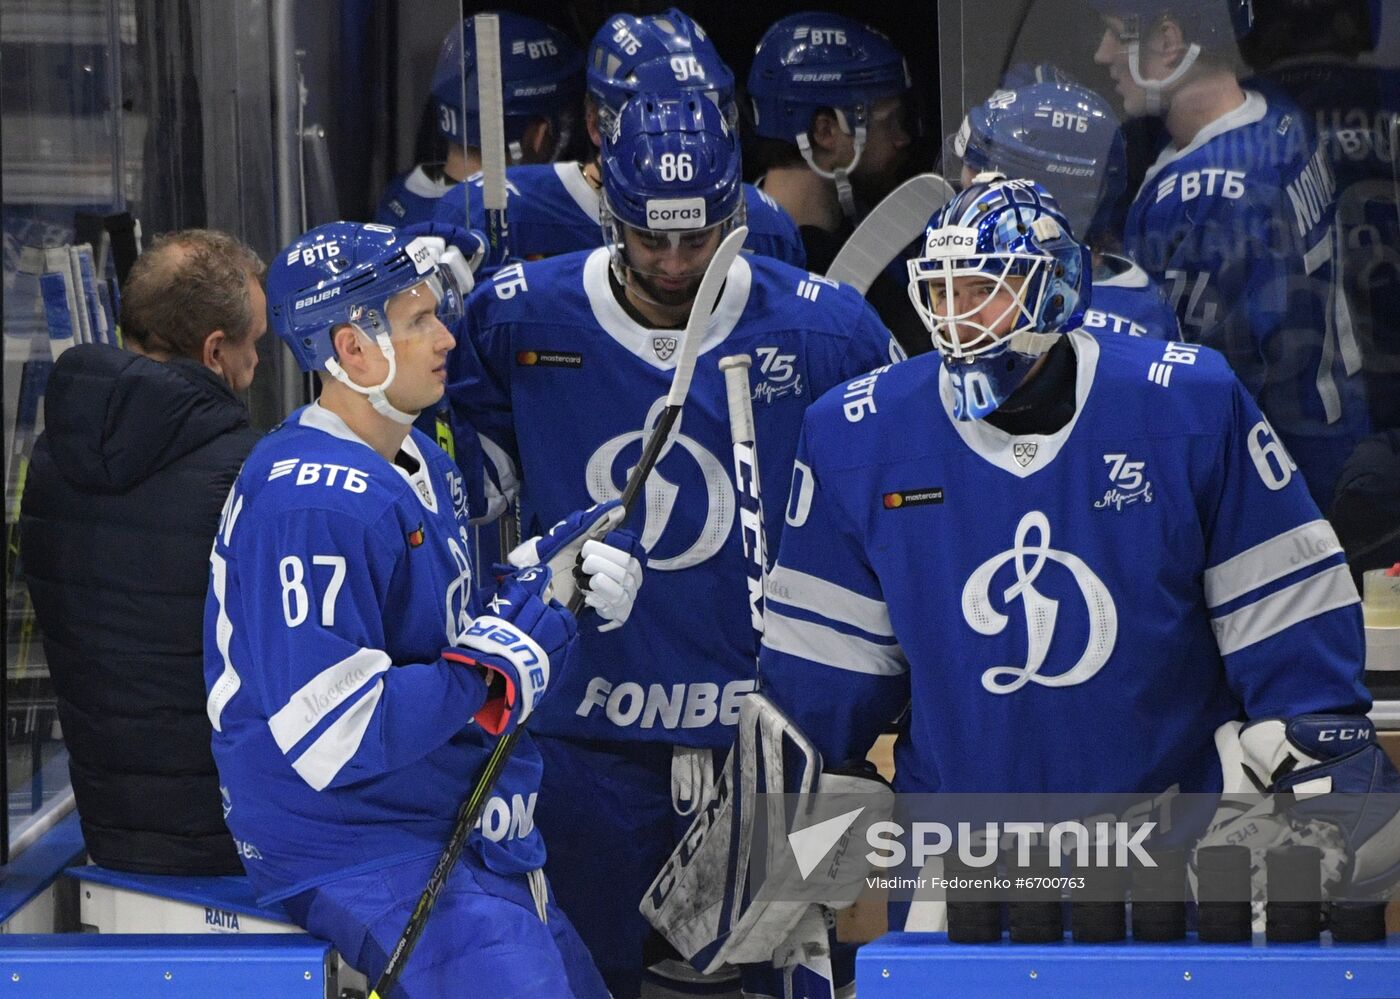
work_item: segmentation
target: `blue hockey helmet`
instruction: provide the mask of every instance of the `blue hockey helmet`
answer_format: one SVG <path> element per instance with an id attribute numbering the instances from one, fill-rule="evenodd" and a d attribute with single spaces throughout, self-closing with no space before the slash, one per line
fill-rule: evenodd
<path id="1" fill-rule="evenodd" d="M 709 243 L 709 234 L 718 227 L 720 239 L 746 220 L 739 139 L 723 113 L 701 93 L 673 95 L 641 94 L 624 104 L 611 131 L 604 135 L 601 154 L 602 192 L 600 216 L 616 276 L 623 282 L 626 262 L 622 226 L 647 232 L 654 238 L 665 237 L 674 247 L 684 241 L 700 246 Z"/>
<path id="2" fill-rule="evenodd" d="M 1090 299 L 1091 263 L 1088 249 L 1078 242 L 1051 194 L 1034 181 L 984 173 L 932 217 L 926 230 L 922 254 L 908 262 L 909 296 L 940 353 L 953 391 L 953 416 L 961 421 L 985 418 L 1005 401 L 1061 333 L 1079 326 Z M 988 318 L 987 303 L 1005 302 L 1002 311 Z"/>
<path id="3" fill-rule="evenodd" d="M 1253 0 L 1088 0 L 1102 16 L 1118 18 L 1123 22 L 1117 38 L 1125 46 L 1129 71 L 1134 84 L 1144 91 L 1148 113 L 1157 113 L 1163 109 L 1162 92 L 1176 83 L 1189 71 L 1203 51 L 1232 51 L 1252 30 L 1254 19 Z M 1181 61 L 1165 79 L 1151 80 L 1142 77 L 1140 43 L 1166 17 L 1180 24 L 1189 47 Z"/>
<path id="4" fill-rule="evenodd" d="M 525 15 L 503 12 L 499 14 L 502 90 L 505 138 L 511 162 L 519 162 L 523 155 L 521 143 L 526 128 L 535 118 L 549 121 L 556 139 L 555 156 L 566 144 L 581 107 L 583 84 L 583 53 L 567 36 L 550 25 Z M 436 105 L 438 131 L 450 142 L 466 146 L 480 147 L 475 19 L 470 17 L 445 34 L 430 90 Z M 466 72 L 466 106 L 463 110 L 463 76 Z"/>
<path id="5" fill-rule="evenodd" d="M 701 91 L 723 111 L 732 129 L 737 126 L 738 117 L 732 73 L 701 26 L 683 11 L 673 8 L 660 14 L 644 16 L 621 13 L 609 17 L 592 39 L 587 60 L 587 91 L 598 111 L 600 131 L 608 133 L 623 105 L 639 93 L 670 93 L 680 91 Z"/>
<path id="6" fill-rule="evenodd" d="M 352 389 L 369 397 L 376 410 L 400 422 L 411 423 L 414 417 L 394 409 L 383 395 L 394 378 L 396 368 L 387 308 L 390 298 L 419 287 L 436 298 L 438 315 L 449 326 L 463 315 L 465 294 L 472 288 L 471 269 L 457 248 L 447 246 L 442 238 L 424 236 L 407 239 L 397 230 L 385 225 L 341 221 L 324 224 L 299 237 L 275 257 L 267 273 L 266 286 L 270 324 L 275 333 L 288 344 L 302 371 L 324 371 Z M 351 381 L 337 362 L 333 342 L 334 328 L 349 324 L 376 343 L 390 365 L 383 384 L 367 388 Z"/>
<path id="7" fill-rule="evenodd" d="M 847 176 L 858 167 L 875 103 L 884 98 L 905 96 L 913 86 L 905 59 L 886 35 L 851 18 L 829 13 L 808 12 L 787 16 L 772 24 L 757 44 L 748 79 L 755 131 L 759 136 L 795 143 L 810 168 L 821 176 L 836 181 L 844 212 L 855 215 Z M 809 133 L 814 113 L 826 107 L 833 110 L 842 129 L 853 137 L 853 158 L 848 165 L 829 172 L 817 167 L 811 152 Z"/>
<path id="8" fill-rule="evenodd" d="M 1051 192 L 1073 230 L 1090 243 L 1108 226 L 1116 204 L 1126 187 L 1127 162 L 1125 144 L 1119 122 L 1108 103 L 1092 90 L 1070 83 L 1042 82 L 998 91 L 970 111 L 957 132 L 948 140 L 948 161 L 955 165 L 959 159 L 972 173 L 997 172 L 1009 177 L 1033 179 Z"/>

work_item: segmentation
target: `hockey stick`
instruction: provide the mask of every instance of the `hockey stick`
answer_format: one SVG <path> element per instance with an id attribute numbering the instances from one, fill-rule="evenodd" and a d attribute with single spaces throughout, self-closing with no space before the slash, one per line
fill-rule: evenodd
<path id="1" fill-rule="evenodd" d="M 848 284 L 865 294 L 876 279 L 904 248 L 924 231 L 933 212 L 948 202 L 955 195 L 952 188 L 939 174 L 927 173 L 913 177 L 896 188 L 869 213 L 846 241 L 828 269 L 825 277 Z"/>
<path id="2" fill-rule="evenodd" d="M 766 550 L 753 411 L 750 393 L 749 374 L 752 360 L 749 354 L 738 354 L 721 358 L 717 365 L 724 375 L 730 424 L 736 487 L 739 495 L 739 523 L 748 576 L 748 597 L 753 629 L 760 639 L 763 633 L 764 584 L 766 577 Z"/>
<path id="3" fill-rule="evenodd" d="M 473 19 L 476 55 L 478 112 L 482 174 L 482 196 L 487 228 L 488 260 L 495 262 L 504 261 L 508 255 L 507 197 L 502 68 L 498 14 L 479 14 Z M 503 560 L 519 543 L 518 505 L 509 503 L 498 519 L 500 556 Z M 470 219 L 470 185 L 463 185 L 466 218 Z M 464 110 L 467 106 L 465 99 L 466 76 L 463 72 Z M 463 137 L 465 142 L 465 117 Z"/>
<path id="4" fill-rule="evenodd" d="M 623 510 L 630 512 L 644 483 L 656 463 L 688 395 L 701 340 L 726 277 L 748 233 L 747 227 L 739 226 L 720 244 L 709 264 L 694 298 L 664 409 L 624 487 L 620 499 Z M 519 725 L 496 744 L 473 789 L 459 811 L 455 824 L 422 894 L 368 999 L 383 999 L 393 989 L 419 939 L 435 903 L 480 816 L 489 795 L 524 729 Z M 569 600 L 569 611 L 577 616 L 583 608 L 586 594 L 580 587 Z"/>

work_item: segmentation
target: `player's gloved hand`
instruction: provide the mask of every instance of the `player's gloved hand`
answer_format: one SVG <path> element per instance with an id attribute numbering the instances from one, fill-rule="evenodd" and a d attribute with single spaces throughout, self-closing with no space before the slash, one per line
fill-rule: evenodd
<path id="1" fill-rule="evenodd" d="M 1245 773 L 1260 790 L 1291 793 L 1296 799 L 1287 808 L 1293 820 L 1333 827 L 1345 841 L 1348 865 L 1343 877 L 1343 895 L 1353 899 L 1376 897 L 1400 880 L 1400 774 L 1378 744 L 1372 722 L 1362 715 L 1314 714 L 1285 719 L 1261 719 L 1244 725 L 1239 735 Z"/>
<path id="2" fill-rule="evenodd" d="M 626 515 L 618 500 L 614 500 L 573 513 L 558 523 L 547 534 L 524 541 L 506 556 L 513 566 L 547 564 L 553 572 L 554 598 L 567 605 L 581 582 L 585 592 L 585 605 L 595 610 L 604 622 L 598 631 L 609 631 L 621 626 L 629 616 L 643 577 L 642 563 L 647 554 L 636 535 L 629 531 L 615 529 Z"/>
<path id="3" fill-rule="evenodd" d="M 563 670 L 576 636 L 576 619 L 560 604 L 547 598 L 551 570 L 544 566 L 534 566 L 505 577 L 488 606 L 494 613 L 476 617 L 456 646 L 442 651 L 443 659 L 482 670 L 488 686 L 487 698 L 474 717 L 481 727 L 493 735 L 505 734 L 522 724 L 544 696 L 553 675 Z"/>
<path id="4" fill-rule="evenodd" d="M 487 253 L 487 241 L 485 235 L 476 230 L 438 221 L 426 221 L 399 228 L 405 240 L 421 237 L 442 240 L 445 247 L 438 264 L 450 271 L 459 289 L 464 296 L 474 287 L 475 275 L 480 272 Z"/>

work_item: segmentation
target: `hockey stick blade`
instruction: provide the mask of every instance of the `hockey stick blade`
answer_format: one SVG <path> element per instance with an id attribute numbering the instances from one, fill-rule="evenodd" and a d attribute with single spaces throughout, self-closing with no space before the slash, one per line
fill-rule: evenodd
<path id="1" fill-rule="evenodd" d="M 447 842 L 414 909 L 368 999 L 382 999 L 391 992 L 418 941 L 440 893 L 459 858 L 509 757 L 524 729 L 519 726 L 497 742 L 467 800 L 463 803 Z M 697 290 L 684 334 L 685 340 L 674 371 L 666 407 L 637 465 L 633 469 L 623 492 L 622 507 L 628 511 L 657 460 L 688 393 L 701 340 L 724 280 L 746 237 L 748 228 L 740 226 L 723 241 L 711 260 Z M 576 615 L 582 611 L 586 594 L 578 588 L 569 601 L 569 610 Z"/>
<path id="2" fill-rule="evenodd" d="M 954 196 L 953 188 L 938 174 L 926 173 L 912 178 L 900 185 L 874 208 L 848 238 L 828 269 L 826 277 L 853 286 L 864 295 L 875 280 L 906 246 L 923 232 L 931 215 Z"/>

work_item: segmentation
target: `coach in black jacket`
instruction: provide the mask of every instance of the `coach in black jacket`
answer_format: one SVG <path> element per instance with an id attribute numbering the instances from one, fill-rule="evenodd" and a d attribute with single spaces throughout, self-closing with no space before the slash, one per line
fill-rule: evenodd
<path id="1" fill-rule="evenodd" d="M 202 634 L 209 554 L 224 498 L 257 436 L 237 395 L 250 385 L 266 320 L 262 263 L 252 251 L 226 234 L 191 229 L 162 238 L 133 265 L 124 294 L 121 326 L 129 351 L 93 344 L 70 347 L 55 364 L 45 395 L 45 431 L 36 443 L 23 498 L 21 524 L 24 567 L 52 677 L 84 839 L 93 862 L 119 870 L 182 875 L 242 873 L 234 843 L 225 826 L 205 707 Z"/>

